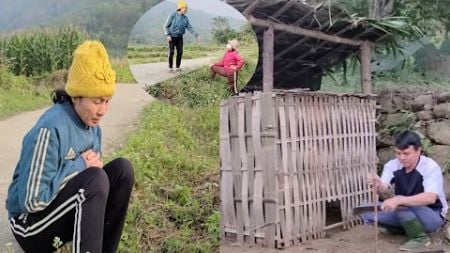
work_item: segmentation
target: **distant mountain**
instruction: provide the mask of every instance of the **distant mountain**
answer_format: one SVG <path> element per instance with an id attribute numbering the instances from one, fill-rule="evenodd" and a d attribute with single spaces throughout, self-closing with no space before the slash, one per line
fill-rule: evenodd
<path id="1" fill-rule="evenodd" d="M 130 36 L 130 43 L 142 43 L 158 45 L 159 44 L 165 44 L 166 40 L 163 28 L 165 22 L 169 14 L 173 13 L 176 9 L 176 5 L 171 2 L 165 1 L 155 6 L 144 14 L 138 21 L 132 30 Z M 213 28 L 212 21 L 216 16 L 201 10 L 194 9 L 190 8 L 186 14 L 195 30 L 199 33 L 205 43 L 210 43 L 212 38 L 211 33 Z M 226 17 L 232 29 L 239 30 L 246 22 L 242 20 Z M 194 42 L 195 38 L 187 30 L 184 39 L 186 43 Z"/>
<path id="2" fill-rule="evenodd" d="M 57 20 L 60 21 L 64 20 L 68 15 L 78 13 L 86 13 L 88 9 L 92 9 L 93 5 L 91 1 L 87 0 L 80 0 L 76 1 L 72 0 L 46 0 L 42 1 L 30 0 L 2 0 L 0 11 L 0 32 L 9 32 L 42 26 L 48 26 Z"/>
<path id="3" fill-rule="evenodd" d="M 115 56 L 121 56 L 125 55 L 128 42 L 129 34 L 134 25 L 143 13 L 162 0 L 96 0 L 96 1 L 84 0 L 1 0 L 0 13 L 0 32 L 8 34 L 21 30 L 34 29 L 42 27 L 58 27 L 70 25 L 76 25 L 86 30 L 91 37 L 101 40 Z"/>
<path id="4" fill-rule="evenodd" d="M 131 30 L 133 29 L 131 38 L 136 41 L 143 41 L 156 44 L 165 42 L 163 26 L 168 14 L 176 10 L 175 3 L 158 0 L 40 0 L 0 0 L 0 33 L 7 34 L 21 30 L 34 29 L 42 27 L 58 27 L 70 25 L 76 25 L 86 30 L 90 37 L 101 40 L 114 56 L 125 56 Z M 205 12 L 190 8 L 187 14 L 193 26 L 201 35 L 206 43 L 210 42 L 212 28 L 211 21 L 214 16 Z M 232 28 L 239 29 L 244 21 L 229 18 L 229 22 Z M 186 43 L 193 41 L 193 36 L 185 35 Z M 150 14 L 140 18 L 148 9 Z M 155 12 L 153 7 L 157 7 Z"/>

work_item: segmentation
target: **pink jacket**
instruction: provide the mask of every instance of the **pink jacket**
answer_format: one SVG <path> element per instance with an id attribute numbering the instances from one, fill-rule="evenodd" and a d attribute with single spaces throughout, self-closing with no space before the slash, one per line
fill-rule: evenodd
<path id="1" fill-rule="evenodd" d="M 228 73 L 233 73 L 234 71 L 235 70 L 231 68 L 231 66 L 235 66 L 237 71 L 241 70 L 245 62 L 236 50 L 227 50 L 224 55 L 222 59 L 219 63 L 214 64 L 214 66 L 224 67 L 225 71 Z"/>

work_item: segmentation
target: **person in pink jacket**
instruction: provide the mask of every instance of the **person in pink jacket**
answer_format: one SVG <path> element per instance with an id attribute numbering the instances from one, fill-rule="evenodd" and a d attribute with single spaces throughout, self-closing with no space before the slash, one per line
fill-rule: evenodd
<path id="1" fill-rule="evenodd" d="M 211 69 L 211 76 L 213 80 L 217 74 L 228 78 L 228 85 L 231 92 L 234 93 L 234 85 L 237 72 L 241 70 L 244 64 L 244 60 L 238 53 L 237 49 L 239 42 L 235 39 L 228 41 L 226 51 L 221 61 L 212 65 L 210 69 Z"/>

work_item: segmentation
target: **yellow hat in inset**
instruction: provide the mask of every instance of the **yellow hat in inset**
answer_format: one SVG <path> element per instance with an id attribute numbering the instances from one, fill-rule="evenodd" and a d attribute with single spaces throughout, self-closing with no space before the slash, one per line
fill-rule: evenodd
<path id="1" fill-rule="evenodd" d="M 178 3 L 178 8 L 177 9 L 187 8 L 187 3 L 183 0 L 179 0 Z"/>
<path id="2" fill-rule="evenodd" d="M 85 41 L 75 50 L 73 58 L 72 64 L 69 70 L 68 79 L 64 90 L 72 97 L 103 97 L 112 96 L 115 91 L 115 87 L 116 75 L 114 70 L 112 69 L 106 49 L 102 43 L 98 41 Z"/>

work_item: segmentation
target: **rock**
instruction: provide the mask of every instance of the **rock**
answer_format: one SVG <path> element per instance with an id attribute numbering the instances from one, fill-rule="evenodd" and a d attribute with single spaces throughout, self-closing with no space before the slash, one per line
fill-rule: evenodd
<path id="1" fill-rule="evenodd" d="M 390 147 L 394 145 L 395 141 L 395 138 L 385 131 L 381 131 L 377 136 L 377 147 L 382 148 L 386 147 Z"/>
<path id="2" fill-rule="evenodd" d="M 396 111 L 399 111 L 404 110 L 409 108 L 409 107 L 403 97 L 395 96 L 392 98 L 392 102 Z"/>
<path id="3" fill-rule="evenodd" d="M 426 135 L 426 128 L 428 124 L 429 123 L 421 120 L 417 121 L 416 120 L 414 127 L 414 131 L 415 131 L 423 135 Z"/>
<path id="4" fill-rule="evenodd" d="M 413 103 L 418 104 L 424 104 L 422 105 L 429 104 L 433 104 L 435 103 L 435 99 L 434 99 L 433 95 L 417 95 L 419 96 L 415 97 Z"/>
<path id="5" fill-rule="evenodd" d="M 395 158 L 394 148 L 392 147 L 388 147 L 390 148 L 386 148 L 378 149 L 377 151 L 377 155 L 379 160 L 378 163 L 382 167 L 390 160 Z"/>
<path id="6" fill-rule="evenodd" d="M 429 137 L 435 142 L 439 144 L 450 145 L 450 120 L 445 120 L 447 121 L 436 122 L 429 125 L 427 132 Z"/>
<path id="7" fill-rule="evenodd" d="M 428 156 L 432 158 L 434 160 L 440 165 L 442 169 L 444 169 L 447 162 L 448 161 L 450 161 L 450 146 L 444 145 L 434 145 L 429 148 L 429 152 Z"/>
<path id="8" fill-rule="evenodd" d="M 450 176 L 448 172 L 443 174 L 444 184 L 444 189 L 447 201 L 448 200 L 450 199 Z"/>
<path id="9" fill-rule="evenodd" d="M 416 121 L 416 117 L 414 114 L 404 113 L 396 113 L 392 114 L 388 114 L 382 125 L 389 130 L 392 130 L 392 128 L 404 129 L 409 128 L 414 125 L 415 119 Z"/>
<path id="10" fill-rule="evenodd" d="M 420 111 L 416 113 L 417 119 L 422 120 L 430 120 L 434 117 L 433 116 L 431 111 Z"/>
<path id="11" fill-rule="evenodd" d="M 435 98 L 434 100 L 433 95 L 418 95 L 418 96 L 414 98 L 410 105 L 411 106 L 411 110 L 414 112 L 425 110 L 429 110 L 429 108 L 432 108 L 435 103 Z"/>
<path id="12" fill-rule="evenodd" d="M 439 104 L 435 106 L 433 112 L 433 116 L 437 118 L 443 118 L 450 119 L 450 103 L 442 103 L 444 104 Z"/>
<path id="13" fill-rule="evenodd" d="M 383 96 L 379 98 L 378 102 L 380 106 L 382 111 L 389 113 L 393 113 L 395 110 L 394 105 L 391 98 L 387 96 Z"/>
<path id="14" fill-rule="evenodd" d="M 430 104 L 425 104 L 424 106 L 424 110 L 431 111 L 434 107 L 434 105 Z"/>
<path id="15" fill-rule="evenodd" d="M 450 94 L 448 93 L 441 93 L 436 96 L 437 103 L 445 103 L 450 102 Z"/>

